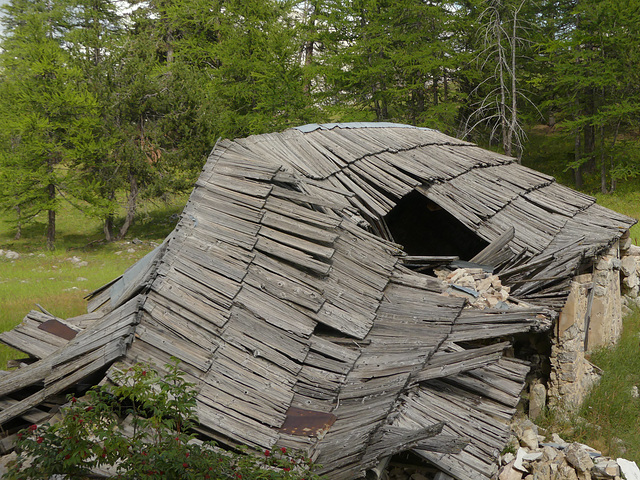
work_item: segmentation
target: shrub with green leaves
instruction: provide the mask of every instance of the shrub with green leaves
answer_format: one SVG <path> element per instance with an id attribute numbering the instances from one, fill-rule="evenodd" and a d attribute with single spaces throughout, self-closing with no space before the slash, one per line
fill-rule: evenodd
<path id="1" fill-rule="evenodd" d="M 19 433 L 16 448 L 18 455 L 3 478 L 11 480 L 47 479 L 56 474 L 64 474 L 67 479 L 96 478 L 92 471 L 99 470 L 109 472 L 110 478 L 126 480 L 150 479 L 165 480 L 227 479 L 318 480 L 318 476 L 312 472 L 317 468 L 309 458 L 283 447 L 257 452 L 234 453 L 216 447 L 213 442 L 197 440 L 193 430 L 197 423 L 195 412 L 196 396 L 193 384 L 185 382 L 177 362 L 167 365 L 168 374 L 161 376 L 147 365 L 139 364 L 124 372 L 116 373 L 116 383 L 121 386 L 105 386 L 93 388 L 81 399 L 70 396 L 59 421 L 53 424 L 33 425 Z"/>

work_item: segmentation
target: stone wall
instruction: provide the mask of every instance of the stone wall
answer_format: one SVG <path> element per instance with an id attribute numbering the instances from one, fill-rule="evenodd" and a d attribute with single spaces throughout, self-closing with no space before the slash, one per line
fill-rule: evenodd
<path id="1" fill-rule="evenodd" d="M 623 310 L 625 314 L 629 312 L 631 307 L 640 307 L 640 247 L 631 244 L 630 238 L 627 234 L 621 241 L 621 255 L 622 297 Z"/>
<path id="2" fill-rule="evenodd" d="M 589 352 L 596 348 L 615 344 L 619 338 L 622 330 L 622 312 L 620 271 L 622 263 L 620 259 L 620 246 L 617 242 L 613 247 L 595 261 L 592 273 L 576 276 L 571 285 L 571 291 L 564 308 L 560 315 L 551 339 L 552 345 L 550 362 L 551 370 L 548 388 L 550 405 L 572 409 L 579 405 L 598 378 L 597 368 L 590 363 L 587 358 Z"/>

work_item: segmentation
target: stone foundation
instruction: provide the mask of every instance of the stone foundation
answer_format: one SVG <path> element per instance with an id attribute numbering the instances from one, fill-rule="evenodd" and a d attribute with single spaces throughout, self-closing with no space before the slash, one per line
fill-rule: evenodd
<path id="1" fill-rule="evenodd" d="M 596 368 L 587 359 L 588 353 L 594 349 L 615 344 L 619 338 L 622 331 L 622 314 L 620 273 L 621 265 L 619 246 L 617 242 L 612 248 L 596 260 L 592 273 L 576 276 L 571 285 L 571 291 L 564 308 L 560 315 L 552 336 L 551 371 L 548 388 L 550 405 L 571 409 L 580 405 L 591 388 L 599 377 Z"/>

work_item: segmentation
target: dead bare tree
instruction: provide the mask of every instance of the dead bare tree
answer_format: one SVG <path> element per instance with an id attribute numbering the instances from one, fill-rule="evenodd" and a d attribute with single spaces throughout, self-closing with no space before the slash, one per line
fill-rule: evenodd
<path id="1" fill-rule="evenodd" d="M 519 34 L 524 28 L 520 19 L 520 14 L 526 0 L 513 4 L 507 0 L 487 0 L 487 6 L 480 16 L 483 47 L 477 58 L 481 71 L 493 66 L 490 74 L 473 90 L 473 94 L 480 95 L 483 88 L 491 84 L 495 85 L 474 104 L 474 110 L 464 122 L 462 137 L 466 136 L 482 123 L 490 126 L 490 142 L 500 134 L 502 148 L 507 155 L 515 155 L 521 161 L 523 145 L 526 135 L 518 118 L 518 96 L 530 101 L 518 87 L 518 48 L 529 42 Z"/>

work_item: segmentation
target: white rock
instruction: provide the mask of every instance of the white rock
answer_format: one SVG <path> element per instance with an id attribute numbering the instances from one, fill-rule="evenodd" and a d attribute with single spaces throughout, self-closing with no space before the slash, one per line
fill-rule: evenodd
<path id="1" fill-rule="evenodd" d="M 628 250 L 628 255 L 639 256 L 640 256 L 640 247 L 636 245 L 630 245 L 629 249 Z"/>
<path id="2" fill-rule="evenodd" d="M 620 468 L 621 472 L 626 480 L 640 480 L 640 470 L 637 465 L 636 462 L 627 460 L 619 457 L 616 461 Z"/>
<path id="3" fill-rule="evenodd" d="M 543 456 L 543 452 L 539 451 L 537 452 L 533 452 L 525 453 L 522 458 L 525 461 L 535 461 L 539 459 Z"/>
<path id="4" fill-rule="evenodd" d="M 620 468 L 618 464 L 614 460 L 608 459 L 603 459 L 600 461 L 596 460 L 596 464 L 593 469 L 593 473 L 597 473 L 601 476 L 614 478 L 620 475 Z"/>
<path id="5" fill-rule="evenodd" d="M 517 452 L 516 457 L 513 463 L 513 468 L 522 472 L 527 473 L 528 473 L 528 471 L 523 465 L 524 456 L 527 454 L 526 450 L 522 448 L 519 448 Z"/>
<path id="6" fill-rule="evenodd" d="M 528 428 L 523 431 L 520 441 L 522 445 L 534 450 L 538 448 L 538 439 L 536 434 L 533 429 Z"/>
<path id="7" fill-rule="evenodd" d="M 576 443 L 572 443 L 567 447 L 565 451 L 565 455 L 567 460 L 577 471 L 582 472 L 588 472 L 593 468 L 594 464 L 589 454 L 583 445 Z"/>
<path id="8" fill-rule="evenodd" d="M 639 279 L 637 274 L 634 272 L 633 274 L 628 276 L 623 279 L 623 284 L 630 289 L 632 289 L 637 286 L 640 285 L 640 279 Z"/>
<path id="9" fill-rule="evenodd" d="M 628 277 L 636 273 L 638 265 L 637 266 L 637 261 L 636 257 L 632 256 L 624 256 L 621 262 L 621 270 L 624 276 Z"/>
<path id="10" fill-rule="evenodd" d="M 11 251 L 6 251 L 4 255 L 7 259 L 11 259 L 11 260 L 20 258 L 20 256 L 17 252 Z"/>
<path id="11" fill-rule="evenodd" d="M 561 438 L 558 434 L 554 433 L 552 435 L 552 442 L 556 443 L 564 447 L 565 447 L 569 444 Z"/>

